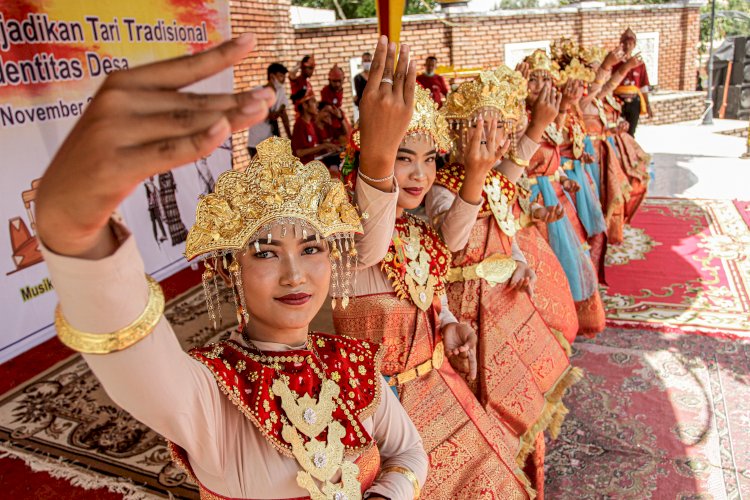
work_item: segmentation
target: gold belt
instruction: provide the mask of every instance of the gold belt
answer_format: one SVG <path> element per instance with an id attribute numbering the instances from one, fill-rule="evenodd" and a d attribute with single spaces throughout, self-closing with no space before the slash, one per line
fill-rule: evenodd
<path id="1" fill-rule="evenodd" d="M 492 286 L 503 283 L 510 279 L 517 266 L 516 261 L 509 256 L 497 253 L 489 256 L 477 264 L 461 267 L 452 267 L 447 274 L 447 281 L 451 283 L 471 280 L 482 279 L 486 281 Z"/>
<path id="2" fill-rule="evenodd" d="M 538 178 L 540 177 L 544 177 L 548 178 L 551 182 L 555 182 L 555 181 L 559 182 L 561 178 L 560 169 L 556 170 L 554 174 L 545 176 L 537 176 L 529 178 L 529 183 L 530 185 L 534 185 L 538 184 Z"/>
<path id="3" fill-rule="evenodd" d="M 444 350 L 444 346 L 442 342 L 439 342 L 434 348 L 431 359 L 424 362 L 413 368 L 393 376 L 388 380 L 388 384 L 391 386 L 403 385 L 430 372 L 433 369 L 437 370 L 441 367 L 445 359 Z"/>
<path id="4" fill-rule="evenodd" d="M 574 168 L 574 163 L 571 161 L 566 161 L 562 166 L 563 169 L 566 170 L 573 170 Z"/>

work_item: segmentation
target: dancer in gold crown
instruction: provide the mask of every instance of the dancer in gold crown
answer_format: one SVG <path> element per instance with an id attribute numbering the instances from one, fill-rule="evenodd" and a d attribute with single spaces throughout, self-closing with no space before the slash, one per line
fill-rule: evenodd
<path id="1" fill-rule="evenodd" d="M 364 212 L 388 215 L 376 221 L 371 218 L 364 222 L 364 235 L 358 247 L 369 250 L 361 254 L 356 280 L 355 297 L 346 309 L 334 309 L 334 322 L 337 332 L 361 339 L 382 342 L 386 350 L 383 371 L 422 436 L 432 466 L 422 493 L 429 499 L 483 498 L 524 498 L 534 493 L 514 459 L 520 445 L 517 435 L 491 412 L 486 411 L 474 396 L 461 375 L 470 379 L 476 376 L 476 337 L 470 325 L 458 322 L 449 309 L 445 294 L 451 258 L 449 246 L 464 245 L 481 204 L 457 199 L 448 212 L 440 235 L 430 224 L 406 211 L 419 207 L 435 179 L 437 154 L 450 149 L 449 126 L 426 89 L 416 88 L 414 100 L 414 111 L 406 133 L 395 139 L 389 179 L 395 179 L 397 186 L 390 193 L 375 191 L 366 183 L 368 175 L 362 168 L 367 152 L 362 143 L 359 166 L 347 174 L 348 184 L 354 188 L 357 203 Z M 495 164 L 503 149 L 493 134 L 480 145 L 481 127 L 472 143 L 472 160 L 467 167 L 469 174 L 481 177 Z M 371 111 L 366 94 L 362 102 L 362 116 Z"/>
<path id="2" fill-rule="evenodd" d="M 320 333 L 308 333 L 309 324 L 327 297 L 331 275 L 339 290 L 347 290 L 345 268 L 357 255 L 351 241 L 362 229 L 358 213 L 349 202 L 341 182 L 331 180 L 326 167 L 317 161 L 304 165 L 291 154 L 289 141 L 272 137 L 258 145 L 258 154 L 245 170 L 222 173 L 214 192 L 202 198 L 186 246 L 187 258 L 205 257 L 204 283 L 211 312 L 215 295 L 211 287 L 218 275 L 224 276 L 234 293 L 241 327 L 227 340 L 184 354 L 163 314 L 164 300 L 159 284 L 143 275 L 143 263 L 128 229 L 110 217 L 114 209 L 143 179 L 207 155 L 232 132 L 263 120 L 273 95 L 266 90 L 235 95 L 194 95 L 176 92 L 179 88 L 212 75 L 241 60 L 252 48 L 252 37 L 243 36 L 204 53 L 116 73 L 108 78 L 46 171 L 37 202 L 38 227 L 48 265 L 61 302 L 55 317 L 62 342 L 80 352 L 115 402 L 171 441 L 173 453 L 200 485 L 202 498 L 310 498 L 314 499 L 416 498 L 427 474 L 427 461 L 417 431 L 381 376 L 382 351 L 377 344 Z M 402 88 L 383 85 L 385 79 L 406 80 L 407 66 L 403 59 L 393 77 L 394 48 L 381 38 L 368 84 L 368 99 L 382 113 L 371 115 L 368 127 L 403 133 L 408 121 L 397 120 L 412 103 L 404 101 Z M 371 161 L 364 166 L 366 175 L 382 178 L 384 165 Z M 412 66 L 408 78 L 414 85 L 415 71 Z"/>
<path id="3" fill-rule="evenodd" d="M 497 70 L 483 72 L 473 80 L 462 84 L 449 98 L 441 110 L 450 123 L 455 146 L 452 156 L 453 162 L 438 171 L 435 185 L 428 195 L 426 207 L 428 214 L 444 234 L 456 233 L 457 222 L 450 216 L 454 205 L 468 202 L 477 206 L 475 219 L 461 225 L 461 238 L 448 238 L 452 256 L 447 288 L 450 308 L 464 321 L 476 329 L 478 336 L 478 379 L 473 389 L 483 406 L 505 422 L 520 442 L 516 456 L 517 464 L 525 468 L 539 494 L 543 493 L 543 431 L 551 426 L 558 428 L 565 411 L 560 399 L 565 390 L 577 377 L 577 371 L 571 371 L 566 353 L 567 341 L 550 331 L 532 301 L 535 277 L 514 239 L 520 225 L 513 210 L 518 189 L 516 183 L 537 147 L 536 142 L 546 126 L 557 114 L 552 98 L 542 104 L 527 126 L 525 118 L 526 82 L 520 73 L 501 65 Z M 507 138 L 510 147 L 506 160 L 495 159 L 476 169 L 472 139 L 487 124 L 485 135 Z M 530 464 L 526 458 L 535 450 Z"/>

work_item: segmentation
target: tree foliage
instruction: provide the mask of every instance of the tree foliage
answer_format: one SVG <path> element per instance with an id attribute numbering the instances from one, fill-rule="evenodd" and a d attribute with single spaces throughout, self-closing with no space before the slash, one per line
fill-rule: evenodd
<path id="1" fill-rule="evenodd" d="M 292 5 L 299 6 L 335 10 L 338 19 L 344 18 L 348 19 L 376 17 L 375 0 L 292 0 Z M 405 14 L 419 14 L 432 12 L 435 8 L 437 4 L 436 0 L 406 0 Z"/>

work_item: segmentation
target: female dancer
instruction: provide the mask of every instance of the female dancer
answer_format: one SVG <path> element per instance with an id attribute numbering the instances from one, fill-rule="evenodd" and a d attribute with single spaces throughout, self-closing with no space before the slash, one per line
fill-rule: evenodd
<path id="1" fill-rule="evenodd" d="M 554 429 L 561 423 L 565 410 L 561 400 L 564 391 L 577 377 L 577 371 L 571 371 L 564 347 L 544 322 L 531 300 L 534 276 L 513 239 L 519 226 L 513 212 L 517 189 L 515 183 L 523 171 L 523 165 L 533 154 L 542 131 L 555 116 L 557 103 L 553 95 L 541 101 L 525 132 L 505 160 L 487 164 L 485 169 L 472 168 L 478 135 L 474 130 L 481 130 L 486 123 L 489 127 L 485 135 L 507 137 L 514 142 L 519 120 L 524 117 L 525 82 L 521 74 L 501 65 L 497 70 L 484 72 L 452 93 L 441 110 L 451 125 L 454 137 L 453 162 L 438 171 L 435 185 L 428 195 L 426 206 L 428 215 L 444 235 L 453 254 L 448 287 L 449 306 L 464 321 L 478 332 L 478 381 L 472 387 L 483 406 L 503 419 L 522 442 L 516 461 L 525 467 L 527 456 L 536 448 L 532 466 L 528 470 L 539 495 L 543 488 L 543 431 L 551 425 Z M 481 207 L 475 219 L 460 233 L 450 216 L 453 205 L 467 202 Z M 461 239 L 451 242 L 450 233 L 461 234 Z"/>
<path id="2" fill-rule="evenodd" d="M 559 221 L 546 224 L 537 224 L 538 229 L 545 235 L 565 271 L 576 306 L 579 323 L 579 333 L 590 335 L 603 331 L 605 324 L 604 310 L 598 290 L 598 279 L 585 244 L 586 236 L 574 206 L 567 195 L 576 193 L 581 187 L 573 180 L 568 178 L 561 166 L 559 146 L 564 142 L 560 126 L 565 122 L 568 103 L 574 99 L 578 91 L 576 84 L 570 82 L 565 86 L 563 100 L 556 122 L 546 128 L 539 148 L 532 158 L 527 169 L 530 181 L 533 200 L 543 200 L 545 205 L 562 205 L 565 213 Z M 557 67 L 544 51 L 538 50 L 527 58 L 529 90 L 528 105 L 533 104 L 538 96 L 560 78 Z"/>
<path id="3" fill-rule="evenodd" d="M 232 132 L 262 121 L 274 96 L 266 90 L 236 95 L 190 95 L 176 90 L 219 72 L 249 54 L 254 42 L 248 34 L 204 53 L 111 74 L 46 171 L 37 200 L 38 230 L 61 303 L 55 320 L 62 342 L 80 351 L 113 400 L 172 442 L 176 456 L 199 482 L 202 498 L 311 498 L 315 499 L 376 498 L 414 498 L 427 474 L 427 463 L 419 436 L 379 373 L 382 354 L 377 345 L 308 331 L 309 324 L 326 298 L 333 265 L 342 268 L 342 246 L 361 228 L 356 210 L 348 202 L 342 185 L 318 161 L 304 166 L 292 155 L 288 140 L 272 138 L 258 146 L 258 154 L 245 172 L 228 171 L 218 179 L 215 192 L 201 199 L 186 245 L 187 258 L 207 254 L 205 280 L 211 282 L 218 271 L 232 283 L 242 328 L 225 341 L 184 354 L 162 313 L 164 304 L 158 283 L 143 276 L 143 263 L 128 229 L 110 218 L 115 207 L 145 178 L 206 156 Z M 400 119 L 409 108 L 401 89 L 379 85 L 383 74 L 393 74 L 393 46 L 386 63 L 386 40 L 380 39 L 372 69 L 370 98 L 383 112 L 368 127 L 384 127 L 380 117 L 389 119 L 388 128 L 402 134 L 408 120 Z M 402 58 L 396 74 L 413 85 L 416 71 Z M 374 163 L 368 161 L 368 175 L 380 175 Z"/>
<path id="4" fill-rule="evenodd" d="M 514 460 L 519 447 L 518 436 L 479 404 L 460 374 L 465 373 L 471 380 L 476 374 L 476 336 L 468 325 L 457 322 L 446 306 L 445 288 L 451 255 L 443 239 L 431 225 L 405 211 L 418 208 L 435 179 L 437 153 L 450 148 L 447 124 L 427 90 L 416 88 L 414 112 L 406 134 L 396 143 L 398 151 L 391 160 L 396 164 L 388 178 L 395 177 L 399 188 L 389 195 L 373 192 L 365 182 L 369 179 L 361 169 L 351 172 L 358 206 L 366 213 L 384 212 L 387 205 L 393 217 L 391 225 L 364 221 L 365 234 L 359 248 L 380 248 L 380 252 L 360 256 L 356 279 L 356 297 L 346 309 L 334 309 L 334 322 L 337 333 L 383 343 L 386 349 L 383 370 L 422 437 L 430 462 L 430 473 L 423 489 L 425 498 L 526 498 L 533 494 L 526 478 Z M 457 199 L 446 216 L 448 224 L 443 227 L 444 240 L 463 246 L 480 205 Z M 501 151 L 492 133 L 484 145 L 475 140 L 472 158 L 476 161 L 467 167 L 468 175 L 480 175 L 494 164 Z M 442 362 L 446 354 L 451 362 Z"/>

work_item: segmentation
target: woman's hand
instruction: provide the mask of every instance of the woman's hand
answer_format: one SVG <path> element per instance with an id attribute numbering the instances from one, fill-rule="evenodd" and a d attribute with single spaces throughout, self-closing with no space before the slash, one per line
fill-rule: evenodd
<path id="1" fill-rule="evenodd" d="M 538 144 L 541 140 L 546 127 L 555 120 L 559 112 L 561 103 L 562 94 L 553 86 L 548 82 L 543 86 L 539 96 L 537 98 L 532 107 L 530 122 L 526 134 L 531 139 Z"/>
<path id="2" fill-rule="evenodd" d="M 252 35 L 246 34 L 238 38 L 196 55 L 168 60 L 110 74 L 59 149 L 42 178 L 36 201 L 37 230 L 41 241 L 51 250 L 63 255 L 95 259 L 111 254 L 114 249 L 114 240 L 108 225 L 109 218 L 121 202 L 145 179 L 208 155 L 223 142 L 232 131 L 246 128 L 264 120 L 274 99 L 273 90 L 265 89 L 237 94 L 197 94 L 178 92 L 181 88 L 216 74 L 243 59 L 255 47 Z"/>
<path id="3" fill-rule="evenodd" d="M 561 219 L 564 214 L 564 209 L 560 204 L 555 206 L 537 206 L 532 209 L 531 213 L 533 222 L 550 223 L 555 222 Z"/>
<path id="4" fill-rule="evenodd" d="M 409 61 L 409 46 L 402 43 L 396 66 L 395 43 L 388 43 L 387 37 L 381 36 L 375 51 L 368 79 L 359 108 L 360 114 L 360 171 L 368 177 L 376 179 L 386 178 L 393 173 L 398 148 L 404 136 L 413 112 L 416 77 L 416 65 Z M 367 183 L 385 191 L 391 191 L 393 184 L 392 176 L 385 181 L 377 183 Z"/>
<path id="5" fill-rule="evenodd" d="M 515 71 L 516 71 L 520 72 L 524 79 L 528 80 L 530 75 L 530 67 L 528 63 L 522 61 L 522 62 L 518 63 L 515 69 Z"/>
<path id="6" fill-rule="evenodd" d="M 563 179 L 561 183 L 564 190 L 572 194 L 577 193 L 580 189 L 580 185 L 575 180 L 568 178 Z"/>
<path id="7" fill-rule="evenodd" d="M 581 99 L 584 88 L 580 80 L 569 80 L 563 85 L 561 103 L 559 109 L 562 111 L 567 111 L 571 106 L 575 106 Z"/>
<path id="8" fill-rule="evenodd" d="M 497 127 L 497 119 L 493 118 L 489 122 L 485 122 L 483 117 L 479 117 L 474 128 L 469 131 L 468 148 L 464 155 L 465 178 L 460 191 L 461 198 L 468 203 L 476 205 L 481 202 L 484 183 L 486 177 L 489 172 L 500 160 L 507 151 L 510 145 L 510 140 L 505 133 L 504 129 Z"/>
<path id="9" fill-rule="evenodd" d="M 508 288 L 518 291 L 526 291 L 533 299 L 534 290 L 537 277 L 534 271 L 525 263 L 521 261 L 516 261 L 517 266 L 509 281 Z"/>
<path id="10" fill-rule="evenodd" d="M 477 336 L 473 329 L 468 324 L 454 322 L 444 326 L 441 331 L 446 355 L 452 366 L 456 371 L 472 380 L 476 380 L 477 370 L 476 350 Z"/>

